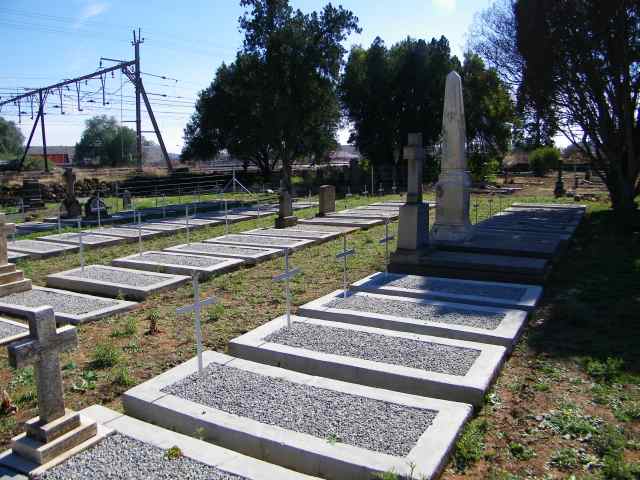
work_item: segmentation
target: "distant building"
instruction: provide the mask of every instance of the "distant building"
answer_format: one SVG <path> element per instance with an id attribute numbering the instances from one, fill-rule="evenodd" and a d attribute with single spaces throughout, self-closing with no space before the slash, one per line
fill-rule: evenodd
<path id="1" fill-rule="evenodd" d="M 75 155 L 75 146 L 47 146 L 47 158 L 49 162 L 59 166 L 73 162 Z M 37 158 L 44 158 L 43 146 L 30 146 L 28 150 L 28 155 Z"/>

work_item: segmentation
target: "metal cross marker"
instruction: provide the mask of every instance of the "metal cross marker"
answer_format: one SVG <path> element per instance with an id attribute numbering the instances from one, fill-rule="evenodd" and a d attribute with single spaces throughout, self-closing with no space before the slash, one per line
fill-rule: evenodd
<path id="1" fill-rule="evenodd" d="M 272 280 L 275 282 L 285 281 L 286 310 L 286 319 L 287 327 L 291 327 L 291 302 L 290 283 L 290 279 L 302 272 L 299 268 L 290 269 L 289 260 L 289 249 L 285 247 L 285 252 L 284 256 L 285 260 L 285 270 L 282 274 L 274 276 Z"/>
<path id="2" fill-rule="evenodd" d="M 379 243 L 385 245 L 385 274 L 388 273 L 389 257 L 389 243 L 396 238 L 395 236 L 389 235 L 389 222 L 388 217 L 385 221 L 385 237 L 379 240 Z"/>
<path id="3" fill-rule="evenodd" d="M 79 253 L 80 257 L 81 271 L 84 272 L 85 261 L 84 256 L 84 251 L 83 234 L 81 225 L 82 221 L 81 219 L 78 219 L 78 224 L 79 246 Z"/>
<path id="4" fill-rule="evenodd" d="M 142 227 L 141 218 L 141 214 L 139 211 L 138 216 L 138 240 L 139 252 L 139 256 L 142 256 L 143 251 L 142 238 Z"/>
<path id="5" fill-rule="evenodd" d="M 61 234 L 61 204 L 59 204 L 58 209 L 58 217 L 57 222 L 58 230 L 58 234 Z"/>
<path id="6" fill-rule="evenodd" d="M 162 213 L 163 219 L 166 218 L 166 194 L 163 193 L 162 208 Z"/>
<path id="7" fill-rule="evenodd" d="M 186 233 L 187 245 L 190 245 L 190 234 L 189 215 L 189 206 L 185 204 L 185 213 L 186 229 Z"/>
<path id="8" fill-rule="evenodd" d="M 475 223 L 478 223 L 478 215 L 479 203 L 477 199 L 476 199 L 474 204 L 475 216 Z"/>
<path id="9" fill-rule="evenodd" d="M 355 255 L 355 249 L 347 249 L 347 236 L 346 233 L 343 237 L 343 251 L 336 254 L 336 259 L 342 259 L 343 263 L 343 297 L 346 298 L 348 289 L 347 268 L 347 261 L 348 257 Z"/>
<path id="10" fill-rule="evenodd" d="M 176 313 L 179 315 L 194 313 L 195 330 L 197 353 L 198 369 L 201 380 L 203 379 L 203 346 L 201 322 L 201 314 L 203 306 L 215 304 L 218 301 L 212 297 L 200 301 L 199 273 L 193 272 L 194 303 L 176 309 Z"/>
<path id="11" fill-rule="evenodd" d="M 228 204 L 226 199 L 224 199 L 224 203 L 225 219 L 225 234 L 228 234 L 229 232 L 229 227 L 228 208 Z"/>
<path id="12" fill-rule="evenodd" d="M 100 229 L 101 225 L 101 207 L 100 196 L 100 192 L 98 189 L 97 194 L 97 216 L 98 226 Z"/>

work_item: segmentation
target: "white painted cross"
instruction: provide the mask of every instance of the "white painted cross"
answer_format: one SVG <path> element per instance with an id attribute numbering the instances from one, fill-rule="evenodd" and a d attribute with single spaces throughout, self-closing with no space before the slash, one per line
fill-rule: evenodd
<path id="1" fill-rule="evenodd" d="M 194 313 L 195 331 L 197 352 L 198 370 L 202 381 L 203 378 L 203 345 L 201 321 L 201 314 L 203 306 L 215 304 L 217 301 L 213 296 L 204 300 L 200 300 L 199 274 L 197 272 L 193 272 L 193 280 L 194 300 L 193 304 L 184 306 L 176 309 L 176 313 L 179 315 Z"/>
<path id="2" fill-rule="evenodd" d="M 84 254 L 84 250 L 83 233 L 81 223 L 82 225 L 82 220 L 80 217 L 78 220 L 78 230 L 79 252 L 81 268 L 81 271 L 84 272 L 85 262 Z"/>
<path id="3" fill-rule="evenodd" d="M 139 252 L 139 256 L 142 256 L 143 251 L 142 236 L 141 212 L 138 212 L 138 240 Z M 134 215 L 134 219 L 135 221 L 135 217 Z"/>
<path id="4" fill-rule="evenodd" d="M 229 232 L 229 227 L 228 210 L 228 206 L 227 201 L 228 200 L 224 199 L 224 203 L 225 219 L 225 234 L 228 234 Z"/>
<path id="5" fill-rule="evenodd" d="M 385 274 L 388 273 L 389 257 L 389 243 L 396 238 L 394 236 L 389 234 L 389 220 L 387 217 L 385 220 L 385 237 L 379 240 L 379 243 L 385 245 Z"/>
<path id="6" fill-rule="evenodd" d="M 345 299 L 347 296 L 348 289 L 347 268 L 347 261 L 348 257 L 355 255 L 355 249 L 347 249 L 347 237 L 346 232 L 343 236 L 343 251 L 336 254 L 336 259 L 340 260 L 341 259 L 343 263 L 343 295 Z"/>
<path id="7" fill-rule="evenodd" d="M 291 327 L 291 300 L 290 283 L 290 279 L 302 272 L 299 268 L 290 269 L 289 260 L 289 249 L 285 247 L 284 251 L 285 265 L 285 271 L 281 274 L 275 276 L 271 279 L 275 282 L 285 281 L 286 313 L 286 321 L 287 327 Z"/>
<path id="8" fill-rule="evenodd" d="M 100 229 L 101 225 L 101 207 L 100 196 L 100 192 L 98 189 L 97 194 L 97 216 L 98 226 Z"/>
<path id="9" fill-rule="evenodd" d="M 186 231 L 186 235 L 187 245 L 190 245 L 190 234 L 189 215 L 189 206 L 185 204 L 185 213 Z"/>

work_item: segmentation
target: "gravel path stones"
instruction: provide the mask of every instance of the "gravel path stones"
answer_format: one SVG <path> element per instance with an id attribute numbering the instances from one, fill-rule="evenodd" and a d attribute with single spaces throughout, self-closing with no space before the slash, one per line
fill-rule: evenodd
<path id="1" fill-rule="evenodd" d="M 284 328 L 266 337 L 265 341 L 332 354 L 341 355 L 442 373 L 462 376 L 466 374 L 479 356 L 481 351 L 468 348 L 455 347 L 446 345 L 347 329 L 296 322 L 289 328 Z"/>
<path id="2" fill-rule="evenodd" d="M 462 307 L 458 308 L 440 305 L 423 304 L 415 302 L 401 301 L 394 299 L 361 295 L 357 293 L 346 298 L 336 298 L 323 306 L 331 308 L 359 310 L 363 312 L 399 316 L 425 321 L 444 323 L 490 330 L 496 329 L 504 319 L 505 315 L 500 313 L 480 312 L 476 310 L 467 310 Z"/>
<path id="3" fill-rule="evenodd" d="M 162 390 L 163 392 L 236 415 L 253 419 L 259 422 L 311 435 L 328 441 L 332 440 L 391 455 L 407 456 L 422 434 L 431 424 L 438 412 L 400 405 L 297 383 L 282 379 L 262 375 L 228 366 L 212 364 L 205 369 L 203 382 L 196 373 Z"/>
<path id="4" fill-rule="evenodd" d="M 183 456 L 178 458 L 168 459 L 165 450 L 118 433 L 116 433 L 100 441 L 96 446 L 75 455 L 62 464 L 52 468 L 39 477 L 43 480 L 104 480 L 129 479 L 162 480 L 186 479 L 193 480 L 242 480 L 247 478 L 231 474 Z"/>

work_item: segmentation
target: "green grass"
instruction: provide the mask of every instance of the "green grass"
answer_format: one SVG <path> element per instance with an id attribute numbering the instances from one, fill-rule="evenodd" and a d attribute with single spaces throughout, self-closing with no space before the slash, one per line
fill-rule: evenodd
<path id="1" fill-rule="evenodd" d="M 112 367 L 118 364 L 121 359 L 121 352 L 119 348 L 113 344 L 109 343 L 99 343 L 94 349 L 92 357 L 92 364 L 94 368 L 103 369 Z"/>
<path id="2" fill-rule="evenodd" d="M 456 445 L 453 457 L 453 462 L 456 469 L 463 473 L 467 468 L 483 458 L 485 445 L 484 442 L 488 429 L 488 422 L 484 419 L 477 418 L 470 421 L 466 426 Z"/>

